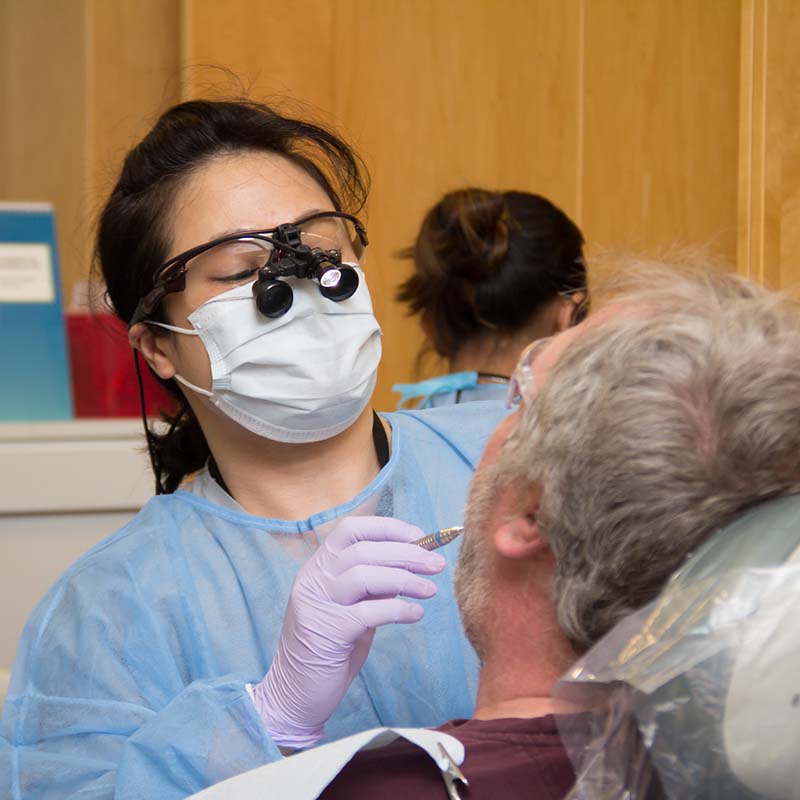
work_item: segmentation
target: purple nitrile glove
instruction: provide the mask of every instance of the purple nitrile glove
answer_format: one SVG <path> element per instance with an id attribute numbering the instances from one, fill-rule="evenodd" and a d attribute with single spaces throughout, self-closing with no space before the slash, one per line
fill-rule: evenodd
<path id="1" fill-rule="evenodd" d="M 423 599 L 435 595 L 435 584 L 415 574 L 436 574 L 444 568 L 445 558 L 411 543 L 425 535 L 419 528 L 395 519 L 383 517 L 348 517 L 338 522 L 311 559 L 300 569 L 292 588 L 275 657 L 266 677 L 253 688 L 253 698 L 263 722 L 277 745 L 294 749 L 310 748 L 324 735 L 324 727 L 366 659 L 377 626 L 392 623 L 411 623 L 420 620 L 424 612 L 420 605 L 400 599 L 398 595 Z"/>

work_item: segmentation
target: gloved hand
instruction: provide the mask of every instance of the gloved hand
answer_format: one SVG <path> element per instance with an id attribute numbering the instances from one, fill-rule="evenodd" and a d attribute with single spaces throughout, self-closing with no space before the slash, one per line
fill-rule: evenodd
<path id="1" fill-rule="evenodd" d="M 423 617 L 423 607 L 397 597 L 429 598 L 437 592 L 434 583 L 417 575 L 440 573 L 446 563 L 443 557 L 410 543 L 425 535 L 419 528 L 396 519 L 383 517 L 351 517 L 340 520 L 314 555 L 299 571 L 292 588 L 275 657 L 266 677 L 253 689 L 254 701 L 268 731 L 278 746 L 298 749 L 310 747 L 324 735 L 324 726 L 366 660 L 377 626 L 392 623 L 414 623 Z"/>

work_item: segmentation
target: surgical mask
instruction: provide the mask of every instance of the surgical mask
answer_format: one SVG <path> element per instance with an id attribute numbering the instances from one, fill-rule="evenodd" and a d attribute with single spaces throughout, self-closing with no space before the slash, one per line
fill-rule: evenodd
<path id="1" fill-rule="evenodd" d="M 275 319 L 267 319 L 257 310 L 251 284 L 242 285 L 208 300 L 188 316 L 192 330 L 155 322 L 150 323 L 181 334 L 199 336 L 209 354 L 212 376 L 211 390 L 202 389 L 176 374 L 175 379 L 188 388 L 209 398 L 223 413 L 253 433 L 283 443 L 317 442 L 333 437 L 351 426 L 367 406 L 375 385 L 381 353 L 380 331 L 362 270 L 358 269 L 360 284 L 353 297 L 338 303 L 323 297 L 311 282 L 288 278 L 294 292 L 294 303 L 287 313 Z"/>

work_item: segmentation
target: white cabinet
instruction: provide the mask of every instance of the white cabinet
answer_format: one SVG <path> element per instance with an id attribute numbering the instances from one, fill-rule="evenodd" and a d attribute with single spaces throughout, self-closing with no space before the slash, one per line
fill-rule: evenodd
<path id="1" fill-rule="evenodd" d="M 0 424 L 0 672 L 10 669 L 24 623 L 37 602 L 61 572 L 93 545 L 125 524 L 153 493 L 153 480 L 145 448 L 141 421 L 125 420 L 82 420 L 60 423 Z"/>

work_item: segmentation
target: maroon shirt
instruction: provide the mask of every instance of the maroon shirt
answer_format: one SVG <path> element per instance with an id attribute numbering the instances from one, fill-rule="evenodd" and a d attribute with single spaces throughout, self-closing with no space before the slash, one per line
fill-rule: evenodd
<path id="1" fill-rule="evenodd" d="M 549 715 L 532 719 L 453 720 L 436 729 L 458 738 L 465 746 L 465 759 L 460 768 L 469 782 L 468 788 L 458 784 L 460 796 L 466 800 L 480 800 L 484 798 L 562 800 L 574 783 L 574 772 L 558 735 L 554 717 Z M 385 747 L 359 752 L 320 796 L 324 800 L 372 800 L 379 798 L 390 800 L 445 800 L 448 796 L 439 768 L 425 752 L 402 738 Z"/>

